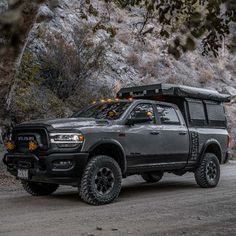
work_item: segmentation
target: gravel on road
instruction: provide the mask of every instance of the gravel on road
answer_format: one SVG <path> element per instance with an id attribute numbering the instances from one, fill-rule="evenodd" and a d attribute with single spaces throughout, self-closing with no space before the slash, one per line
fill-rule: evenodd
<path id="1" fill-rule="evenodd" d="M 221 180 L 217 188 L 211 189 L 204 189 L 197 186 L 191 173 L 185 175 L 181 177 L 168 174 L 165 174 L 163 179 L 160 183 L 152 184 L 147 184 L 138 176 L 133 176 L 124 180 L 121 194 L 117 201 L 112 204 L 101 206 L 91 206 L 82 202 L 79 197 L 75 188 L 65 187 L 61 187 L 56 193 L 51 196 L 39 197 L 33 197 L 24 192 L 19 184 L 11 181 L 7 184 L 0 185 L 0 236 L 19 236 L 23 235 L 40 236 L 48 235 L 52 236 L 69 235 L 105 235 L 109 236 L 114 235 L 162 235 L 205 235 L 209 236 L 224 235 L 236 235 L 236 161 L 231 161 L 230 163 L 221 166 L 222 170 Z"/>

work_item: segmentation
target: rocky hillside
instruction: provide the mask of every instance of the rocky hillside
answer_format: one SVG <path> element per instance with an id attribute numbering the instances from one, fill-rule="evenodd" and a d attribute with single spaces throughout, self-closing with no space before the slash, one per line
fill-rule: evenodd
<path id="1" fill-rule="evenodd" d="M 236 57 L 229 54 L 227 50 L 223 48 L 218 59 L 211 56 L 205 57 L 201 56 L 201 47 L 196 51 L 187 53 L 177 60 L 167 53 L 168 41 L 163 39 L 160 35 L 160 28 L 154 19 L 146 19 L 144 11 L 138 8 L 121 8 L 118 3 L 109 4 L 98 0 L 89 1 L 79 0 L 60 0 L 52 5 L 43 4 L 39 7 L 34 23 L 28 32 L 24 45 L 18 58 L 18 63 L 9 92 L 6 93 L 5 108 L 15 122 L 42 117 L 60 117 L 70 115 L 73 111 L 78 109 L 97 98 L 113 96 L 118 89 L 123 86 L 167 82 L 202 87 L 212 88 L 229 93 L 233 96 L 232 104 L 226 104 L 232 133 L 236 133 L 236 106 L 235 102 L 236 90 Z"/>

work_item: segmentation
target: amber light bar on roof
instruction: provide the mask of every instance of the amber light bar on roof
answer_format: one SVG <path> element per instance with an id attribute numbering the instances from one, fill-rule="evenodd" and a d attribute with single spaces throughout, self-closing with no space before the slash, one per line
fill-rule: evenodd
<path id="1" fill-rule="evenodd" d="M 94 105 L 98 103 L 107 103 L 116 102 L 120 102 L 121 100 L 122 99 L 115 97 L 117 98 L 112 99 L 108 98 L 109 99 L 103 99 L 96 101 L 92 101 L 92 105 Z M 127 101 L 131 102 L 133 101 L 133 97 L 131 96 L 127 97 L 126 100 L 129 100 Z"/>

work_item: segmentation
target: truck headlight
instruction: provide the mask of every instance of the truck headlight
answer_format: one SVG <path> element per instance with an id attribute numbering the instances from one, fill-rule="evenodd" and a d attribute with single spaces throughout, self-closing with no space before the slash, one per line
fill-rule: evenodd
<path id="1" fill-rule="evenodd" d="M 84 142 L 84 138 L 83 134 L 79 133 L 51 133 L 50 135 L 50 139 L 51 143 L 56 144 L 60 147 L 75 147 L 79 144 L 82 144 Z"/>

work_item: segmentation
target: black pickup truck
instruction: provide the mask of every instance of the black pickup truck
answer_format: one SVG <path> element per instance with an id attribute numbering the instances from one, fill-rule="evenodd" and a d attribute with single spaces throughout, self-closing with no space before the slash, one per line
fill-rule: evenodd
<path id="1" fill-rule="evenodd" d="M 182 175 L 187 172 L 193 172 L 198 185 L 205 188 L 214 187 L 218 184 L 220 177 L 220 164 L 226 162 L 230 154 L 229 149 L 230 141 L 224 109 L 222 103 L 231 101 L 229 95 L 219 93 L 215 91 L 190 87 L 165 84 L 152 85 L 126 88 L 121 89 L 114 100 L 109 99 L 95 102 L 90 106 L 75 114 L 71 118 L 47 120 L 38 120 L 20 124 L 14 127 L 10 138 L 6 144 L 8 151 L 3 160 L 11 174 L 20 179 L 26 191 L 33 195 L 45 195 L 53 193 L 60 185 L 69 185 L 78 187 L 80 196 L 85 202 L 96 205 L 109 203 L 116 199 L 120 193 L 122 178 L 135 174 L 141 175 L 146 182 L 158 182 L 166 171 L 178 175 Z"/>

